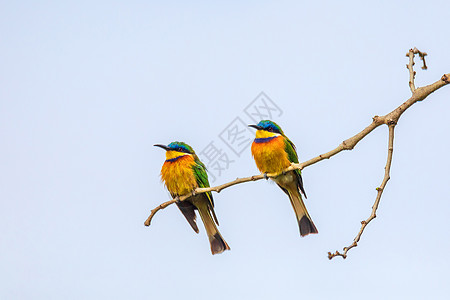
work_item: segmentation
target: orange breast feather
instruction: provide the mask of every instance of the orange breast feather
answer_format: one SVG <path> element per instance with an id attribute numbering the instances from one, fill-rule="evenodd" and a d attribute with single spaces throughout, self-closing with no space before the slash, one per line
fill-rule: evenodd
<path id="1" fill-rule="evenodd" d="M 254 158 L 257 166 L 259 170 L 263 173 L 269 173 L 280 172 L 284 169 L 290 166 L 290 162 L 287 154 L 285 150 L 284 138 L 281 135 L 269 141 L 264 143 L 259 143 L 253 142 L 251 149 Z"/>
<path id="2" fill-rule="evenodd" d="M 198 185 L 193 172 L 192 167 L 195 163 L 194 158 L 189 155 L 185 155 L 176 160 L 171 162 L 165 161 L 161 170 L 161 178 L 168 190 L 172 195 L 183 195 L 188 193 L 195 189 Z"/>

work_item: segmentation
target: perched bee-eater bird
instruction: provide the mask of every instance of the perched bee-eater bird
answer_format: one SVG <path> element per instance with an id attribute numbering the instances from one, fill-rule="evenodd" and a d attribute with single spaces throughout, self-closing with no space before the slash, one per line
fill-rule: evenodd
<path id="1" fill-rule="evenodd" d="M 256 136 L 251 147 L 252 155 L 259 170 L 263 173 L 279 173 L 290 166 L 293 163 L 298 163 L 298 158 L 295 146 L 283 132 L 279 125 L 269 120 L 262 120 L 256 125 L 248 125 L 256 129 Z M 300 231 L 300 236 L 305 236 L 311 233 L 318 233 L 318 232 L 308 213 L 302 198 L 301 193 L 306 197 L 304 189 L 300 170 L 295 170 L 280 175 L 273 179 L 282 190 L 288 195 L 296 215 Z"/>
<path id="2" fill-rule="evenodd" d="M 199 159 L 192 148 L 188 145 L 182 142 L 173 142 L 168 145 L 153 145 L 166 150 L 166 159 L 161 170 L 161 178 L 173 198 L 185 195 L 192 192 L 198 187 L 205 188 L 210 186 L 205 166 Z M 196 217 L 195 210 L 198 210 L 206 230 L 210 242 L 212 254 L 219 254 L 226 250 L 231 250 L 217 229 L 218 221 L 214 211 L 214 207 L 213 198 L 211 192 L 194 195 L 183 201 L 177 203 L 177 205 L 195 232 L 199 232 L 196 222 Z"/>

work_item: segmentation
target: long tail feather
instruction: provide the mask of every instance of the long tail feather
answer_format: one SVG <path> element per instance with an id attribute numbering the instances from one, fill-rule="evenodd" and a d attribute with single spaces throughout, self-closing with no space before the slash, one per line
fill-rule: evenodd
<path id="1" fill-rule="evenodd" d="M 204 203 L 196 205 L 200 215 L 205 227 L 210 243 L 212 255 L 217 254 L 224 252 L 226 250 L 230 250 L 230 248 L 226 242 L 223 238 L 218 230 L 215 222 L 211 214 L 210 210 L 214 209 L 209 207 L 207 203 Z"/>
<path id="2" fill-rule="evenodd" d="M 309 215 L 298 189 L 292 191 L 288 190 L 288 194 L 292 205 L 296 215 L 299 227 L 301 237 L 311 234 L 318 233 L 318 231 Z"/>

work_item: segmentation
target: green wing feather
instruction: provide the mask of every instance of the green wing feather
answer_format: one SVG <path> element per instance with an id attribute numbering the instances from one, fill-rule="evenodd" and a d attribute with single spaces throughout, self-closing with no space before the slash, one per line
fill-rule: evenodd
<path id="1" fill-rule="evenodd" d="M 210 187 L 207 174 L 205 165 L 196 157 L 195 162 L 196 162 L 193 167 L 194 175 L 196 179 L 197 183 L 200 188 L 205 188 Z M 211 212 L 216 223 L 219 224 L 219 223 L 214 211 L 214 204 L 212 194 L 211 192 L 207 192 L 203 194 L 206 195 L 207 201 L 208 199 L 209 208 Z"/>
<path id="2" fill-rule="evenodd" d="M 287 152 L 289 161 L 292 163 L 298 163 L 298 157 L 295 146 L 286 136 L 285 139 L 285 151 Z"/>
<path id="3" fill-rule="evenodd" d="M 295 146 L 285 135 L 285 151 L 287 152 L 289 161 L 292 163 L 297 163 L 299 162 L 298 157 Z M 303 187 L 303 183 L 301 175 L 301 172 L 298 168 L 295 172 L 297 176 L 300 191 L 302 192 L 305 197 L 306 199 L 307 197 Z"/>

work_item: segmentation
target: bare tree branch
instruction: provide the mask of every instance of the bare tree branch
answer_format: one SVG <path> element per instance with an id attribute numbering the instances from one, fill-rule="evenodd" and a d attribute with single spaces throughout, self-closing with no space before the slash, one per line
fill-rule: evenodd
<path id="1" fill-rule="evenodd" d="M 347 256 L 347 252 L 352 248 L 356 247 L 363 233 L 365 228 L 376 216 L 376 212 L 378 208 L 381 198 L 382 194 L 387 183 L 390 178 L 390 169 L 392 161 L 393 154 L 393 150 L 394 134 L 395 123 L 389 125 L 389 132 L 388 151 L 387 160 L 385 168 L 385 174 L 383 180 L 381 184 L 377 189 L 377 196 L 374 203 L 372 207 L 372 212 L 369 218 L 365 220 L 361 221 L 361 227 L 359 232 L 354 239 L 353 243 L 349 246 L 344 248 L 341 254 L 338 250 L 334 253 L 328 252 L 328 257 L 330 260 L 336 256 L 340 256 L 345 259 Z"/>
<path id="2" fill-rule="evenodd" d="M 178 201 L 184 201 L 193 195 L 213 191 L 218 193 L 224 189 L 237 184 L 264 179 L 273 178 L 290 171 L 297 169 L 301 170 L 320 161 L 330 158 L 344 150 L 351 150 L 366 136 L 379 126 L 384 124 L 388 126 L 389 130 L 389 137 L 388 156 L 385 168 L 385 176 L 379 188 L 377 188 L 378 193 L 369 218 L 361 222 L 361 228 L 351 245 L 343 249 L 343 253 L 336 251 L 333 255 L 330 251 L 327 256 L 331 259 L 336 256 L 341 256 L 345 259 L 349 250 L 357 246 L 360 239 L 367 224 L 375 218 L 377 209 L 383 192 L 389 178 L 390 169 L 393 151 L 394 128 L 402 114 L 410 107 L 417 102 L 423 100 L 433 92 L 450 83 L 450 73 L 444 74 L 441 79 L 427 86 L 416 88 L 414 83 L 415 73 L 413 69 L 414 63 L 414 55 L 418 54 L 423 61 L 423 65 L 422 69 L 427 69 L 425 61 L 426 53 L 415 48 L 408 51 L 407 55 L 409 58 L 409 63 L 407 66 L 410 76 L 409 84 L 412 94 L 410 98 L 389 113 L 383 116 L 374 116 L 371 124 L 358 133 L 344 141 L 336 148 L 302 163 L 294 164 L 284 170 L 280 173 L 274 173 L 255 175 L 250 177 L 238 178 L 235 180 L 215 187 L 205 188 L 198 188 L 194 191 L 190 193 L 163 203 L 158 206 L 151 211 L 150 215 L 144 223 L 145 226 L 149 226 L 154 215 L 160 210 Z"/>
<path id="3" fill-rule="evenodd" d="M 203 188 L 198 188 L 194 191 L 188 194 L 182 196 L 177 199 L 170 200 L 161 204 L 152 210 L 150 215 L 144 223 L 145 226 L 149 226 L 154 215 L 160 210 L 165 208 L 170 205 L 179 201 L 184 201 L 188 198 L 194 195 L 207 192 L 214 191 L 218 193 L 222 190 L 226 188 L 237 184 L 246 182 L 259 180 L 265 178 L 264 174 L 262 174 L 244 178 L 238 178 L 235 180 L 215 187 Z M 271 173 L 266 174 L 267 178 L 272 178 L 281 174 Z"/>

